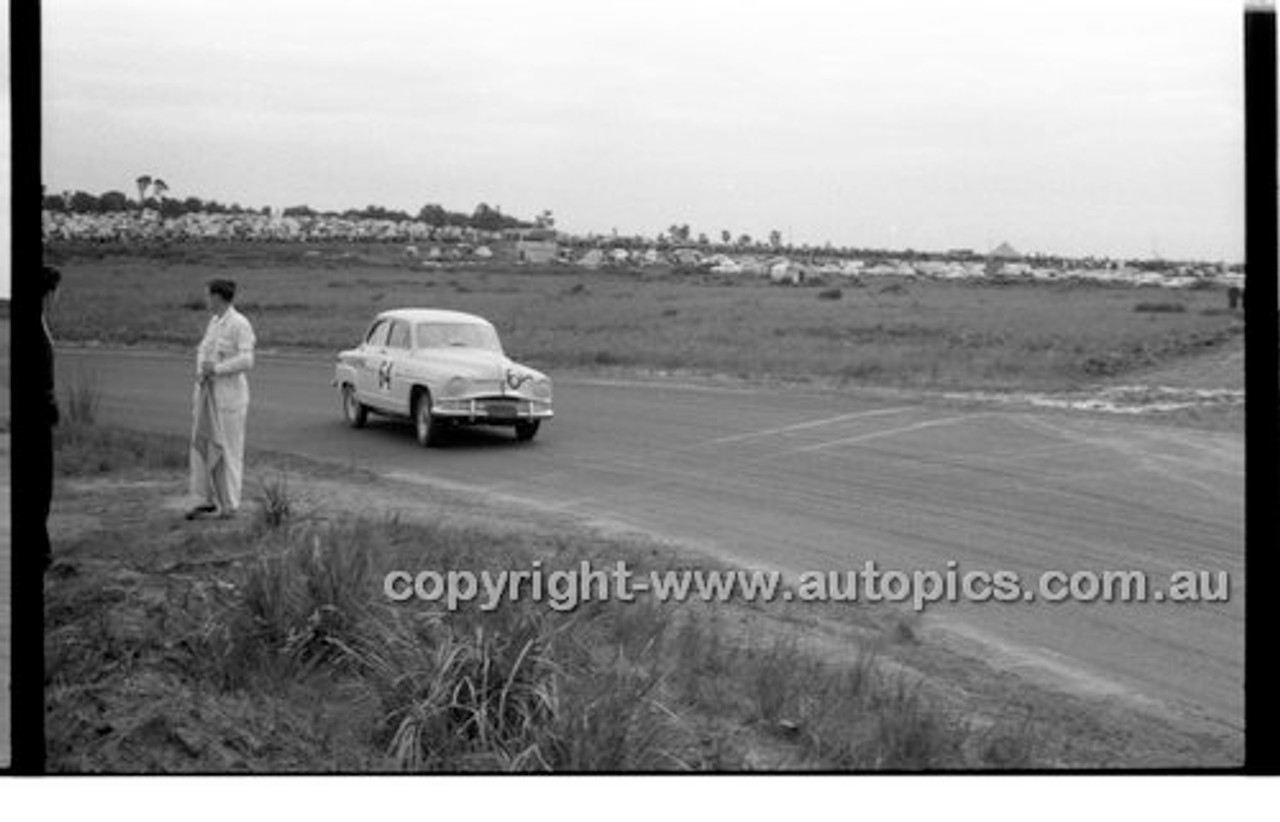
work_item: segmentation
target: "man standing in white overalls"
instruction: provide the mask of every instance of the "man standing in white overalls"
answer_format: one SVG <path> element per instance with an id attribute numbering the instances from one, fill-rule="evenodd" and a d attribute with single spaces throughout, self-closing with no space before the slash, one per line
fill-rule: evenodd
<path id="1" fill-rule="evenodd" d="M 235 516 L 241 501 L 245 426 L 249 401 L 249 391 L 246 372 L 253 367 L 255 338 L 251 323 L 232 306 L 237 285 L 231 280 L 215 279 L 208 282 L 208 305 L 213 314 L 197 352 L 197 382 L 194 395 L 190 488 L 197 504 L 185 515 L 189 519 L 210 516 L 229 518 Z"/>

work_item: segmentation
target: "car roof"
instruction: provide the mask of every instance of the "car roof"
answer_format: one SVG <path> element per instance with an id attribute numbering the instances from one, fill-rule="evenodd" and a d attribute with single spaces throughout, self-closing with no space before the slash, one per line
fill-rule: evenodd
<path id="1" fill-rule="evenodd" d="M 423 322 L 433 322 L 474 323 L 486 325 L 493 325 L 489 321 L 479 316 L 463 312 L 443 309 L 415 308 L 402 308 L 384 311 L 377 315 L 377 319 L 388 318 L 402 319 L 412 323 Z"/>

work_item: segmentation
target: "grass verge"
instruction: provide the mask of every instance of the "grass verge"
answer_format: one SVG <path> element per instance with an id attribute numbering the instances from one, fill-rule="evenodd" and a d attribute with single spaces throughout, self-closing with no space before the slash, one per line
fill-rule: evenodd
<path id="1" fill-rule="evenodd" d="M 1185 290 L 1173 299 L 1167 289 L 1076 283 L 929 281 L 887 277 L 870 288 L 834 275 L 816 288 L 773 286 L 764 278 L 665 268 L 581 270 L 574 267 L 518 267 L 495 264 L 439 269 L 405 268 L 401 247 L 360 246 L 359 253 L 306 259 L 298 249 L 230 244 L 147 256 L 121 249 L 66 250 L 65 285 L 54 323 L 59 340 L 193 346 L 203 329 L 203 283 L 231 268 L 238 272 L 244 311 L 254 324 L 261 348 L 305 348 L 331 353 L 354 345 L 378 311 L 401 306 L 431 306 L 479 313 L 497 324 L 508 352 L 531 365 L 551 369 L 617 367 L 840 382 L 913 388 L 1054 390 L 1068 389 L 1233 343 L 1242 331 L 1241 316 L 1216 310 L 1226 305 L 1225 295 L 1216 290 Z"/>
<path id="2" fill-rule="evenodd" d="M 1115 741 L 1112 718 L 1072 713 L 1070 726 L 1049 707 L 1042 718 L 1000 703 L 982 710 L 901 664 L 898 652 L 919 656 L 925 648 L 915 635 L 903 638 L 900 621 L 855 613 L 842 624 L 837 653 L 823 652 L 806 625 L 780 606 L 588 602 L 564 613 L 527 600 L 505 601 L 493 611 L 472 603 L 450 612 L 433 603 L 393 604 L 382 591 L 389 569 L 491 570 L 528 568 L 537 559 L 548 573 L 590 559 L 601 567 L 623 557 L 636 569 L 688 567 L 688 562 L 637 539 L 566 530 L 502 528 L 483 515 L 467 521 L 310 509 L 301 497 L 307 481 L 294 459 L 288 481 L 279 472 L 256 491 L 263 516 L 192 525 L 157 503 L 165 488 L 181 488 L 182 475 L 172 460 L 186 451 L 182 440 L 86 425 L 58 440 L 60 487 L 54 545 L 59 562 L 46 587 L 46 670 L 48 765 L 53 771 L 411 771 L 920 770 L 1092 765 L 1117 752 L 1084 746 L 1084 739 Z"/>

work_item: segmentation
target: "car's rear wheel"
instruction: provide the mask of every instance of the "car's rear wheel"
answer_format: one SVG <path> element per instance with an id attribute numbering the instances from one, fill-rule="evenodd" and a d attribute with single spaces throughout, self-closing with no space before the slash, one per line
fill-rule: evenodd
<path id="1" fill-rule="evenodd" d="M 341 391 L 343 416 L 347 424 L 353 428 L 363 428 L 367 422 L 368 410 L 366 406 L 358 400 L 353 386 L 349 384 L 344 384 Z"/>
<path id="2" fill-rule="evenodd" d="M 432 416 L 430 411 L 431 407 L 430 395 L 424 388 L 415 393 L 413 407 L 413 417 L 416 437 L 419 445 L 425 448 L 431 446 L 436 441 L 442 427 L 441 422 Z"/>
<path id="3" fill-rule="evenodd" d="M 540 420 L 516 422 L 515 426 L 515 434 L 517 441 L 524 442 L 532 440 L 538 432 L 540 425 Z"/>

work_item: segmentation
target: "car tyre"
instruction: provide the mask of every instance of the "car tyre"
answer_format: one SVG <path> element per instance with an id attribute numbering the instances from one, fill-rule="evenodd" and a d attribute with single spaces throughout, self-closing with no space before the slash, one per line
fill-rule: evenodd
<path id="1" fill-rule="evenodd" d="M 432 416 L 430 412 L 431 402 L 429 393 L 425 389 L 416 392 L 413 407 L 413 419 L 416 438 L 419 445 L 426 448 L 434 444 L 443 426 L 441 421 Z"/>
<path id="2" fill-rule="evenodd" d="M 346 422 L 350 427 L 357 429 L 365 427 L 368 416 L 368 408 L 358 400 L 353 386 L 349 384 L 344 384 L 341 391 L 343 415 Z"/>
<path id="3" fill-rule="evenodd" d="M 540 420 L 516 422 L 515 426 L 515 434 L 517 441 L 523 442 L 527 442 L 532 440 L 538 432 L 540 425 Z"/>

